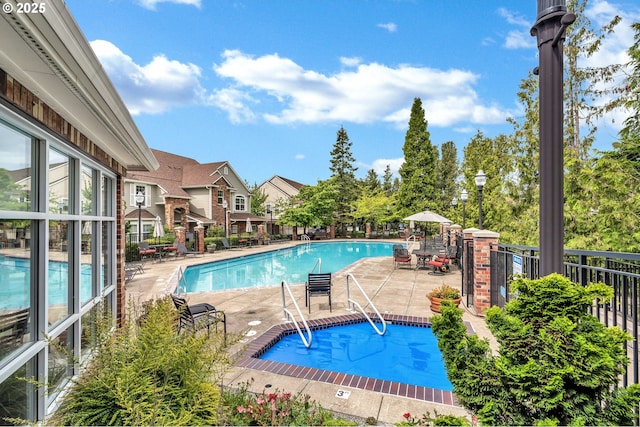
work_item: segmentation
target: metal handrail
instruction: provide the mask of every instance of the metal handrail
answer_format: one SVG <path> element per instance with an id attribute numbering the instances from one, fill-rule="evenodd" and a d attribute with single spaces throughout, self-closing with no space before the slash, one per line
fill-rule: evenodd
<path id="1" fill-rule="evenodd" d="M 353 307 L 356 306 L 369 322 L 374 329 L 378 335 L 383 335 L 386 333 L 387 323 L 381 315 L 373 303 L 367 295 L 355 277 L 352 273 L 348 273 L 346 277 L 347 309 L 351 311 L 355 311 Z M 367 301 L 369 306 L 373 309 L 375 313 L 380 320 L 383 326 L 382 330 L 379 329 L 364 310 L 360 304 L 350 298 L 350 294 L 349 279 L 351 277 L 360 291 Z"/>
<path id="2" fill-rule="evenodd" d="M 321 273 L 322 263 L 322 259 L 320 258 L 319 257 L 310 272 L 310 273 L 314 273 L 314 272 L 317 266 L 318 268 L 318 269 L 317 273 Z"/>
<path id="3" fill-rule="evenodd" d="M 287 282 L 284 279 L 281 284 L 282 297 L 283 305 L 283 309 L 285 316 L 285 321 L 292 321 L 306 348 L 310 348 L 312 341 L 312 334 L 310 329 L 291 291 Z M 305 329 L 308 337 L 305 337 L 297 322 L 294 317 L 292 312 L 286 308 L 285 288 L 289 294 L 298 313 L 302 320 Z"/>
<path id="4" fill-rule="evenodd" d="M 417 242 L 416 237 L 415 235 L 408 236 L 406 240 L 407 248 L 409 248 L 409 243 L 412 239 L 413 241 L 413 245 L 412 243 L 411 248 L 412 250 L 414 246 Z"/>
<path id="5" fill-rule="evenodd" d="M 309 236 L 305 234 L 303 234 L 299 237 L 301 237 L 301 240 L 309 241 L 310 242 L 311 240 Z"/>
<path id="6" fill-rule="evenodd" d="M 178 269 L 178 282 L 176 290 L 176 295 L 180 295 L 182 290 L 181 286 L 184 282 L 184 289 L 186 293 L 187 287 L 186 279 L 184 277 L 184 272 L 183 267 L 181 264 Z"/>

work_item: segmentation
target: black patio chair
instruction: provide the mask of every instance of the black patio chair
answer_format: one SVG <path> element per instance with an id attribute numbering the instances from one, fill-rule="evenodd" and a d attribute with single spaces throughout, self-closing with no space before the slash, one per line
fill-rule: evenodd
<path id="1" fill-rule="evenodd" d="M 183 329 L 190 330 L 195 333 L 198 330 L 206 327 L 209 335 L 211 325 L 215 325 L 217 331 L 217 323 L 223 323 L 224 343 L 226 346 L 226 336 L 227 332 L 226 323 L 226 314 L 222 311 L 216 310 L 214 306 L 208 303 L 201 303 L 189 305 L 185 299 L 171 293 L 174 304 L 180 315 L 179 319 L 178 332 Z"/>
<path id="2" fill-rule="evenodd" d="M 332 277 L 331 273 L 308 273 L 308 279 L 305 285 L 306 297 L 305 303 L 309 308 L 309 314 L 310 312 L 310 298 L 316 296 L 328 296 L 330 312 L 332 311 L 331 297 Z"/>

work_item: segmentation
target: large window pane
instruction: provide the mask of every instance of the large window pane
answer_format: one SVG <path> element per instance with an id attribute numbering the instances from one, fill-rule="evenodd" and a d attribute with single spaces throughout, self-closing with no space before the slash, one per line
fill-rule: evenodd
<path id="1" fill-rule="evenodd" d="M 61 390 L 65 383 L 69 380 L 73 367 L 73 355 L 72 330 L 70 327 L 50 343 L 49 347 L 48 358 L 48 380 L 49 402 L 52 402 Z"/>
<path id="2" fill-rule="evenodd" d="M 113 215 L 113 201 L 112 203 L 114 192 L 114 180 L 111 178 L 103 176 L 102 180 L 101 189 L 102 200 L 101 207 L 101 214 L 104 216 L 108 216 Z"/>
<path id="3" fill-rule="evenodd" d="M 30 332 L 31 324 L 30 310 L 31 306 L 31 282 L 32 262 L 25 238 L 30 227 L 31 222 L 27 220 L 0 220 L 0 272 L 0 360 L 4 359 L 30 340 L 32 336 Z"/>
<path id="4" fill-rule="evenodd" d="M 34 392 L 36 376 L 34 374 L 35 361 L 33 360 L 17 370 L 8 378 L 0 384 L 0 420 L 2 425 L 11 425 L 6 419 L 17 419 L 30 421 L 34 421 L 34 415 L 32 409 L 34 406 Z M 18 423 L 19 426 L 25 423 Z"/>
<path id="5" fill-rule="evenodd" d="M 82 221 L 82 227 L 81 262 L 80 289 L 80 300 L 82 305 L 93 297 L 93 283 L 92 281 L 94 268 L 92 264 L 92 257 L 91 253 L 93 245 L 93 221 Z"/>
<path id="6" fill-rule="evenodd" d="M 93 169 L 90 168 L 83 164 L 81 171 L 81 178 L 80 185 L 81 189 L 80 193 L 81 203 L 81 213 L 85 215 L 90 215 L 95 214 L 93 207 L 94 203 L 93 202 L 94 199 L 93 194 L 93 177 L 95 173 Z"/>
<path id="7" fill-rule="evenodd" d="M 19 211 L 25 211 L 32 210 L 30 205 L 32 188 L 32 162 L 31 158 L 32 148 L 32 139 L 0 123 L 0 164 L 0 210 Z"/>
<path id="8" fill-rule="evenodd" d="M 48 323 L 50 326 L 55 324 L 66 317 L 69 313 L 69 305 L 70 273 L 69 264 L 71 251 L 70 238 L 70 222 L 66 221 L 58 221 L 50 220 L 49 225 L 49 259 L 47 267 L 48 287 Z"/>
<path id="9" fill-rule="evenodd" d="M 68 156 L 55 150 L 51 149 L 49 152 L 49 186 L 48 191 L 49 211 L 55 213 L 70 213 L 73 209 L 70 205 L 69 191 L 70 181 L 69 183 L 70 164 L 70 160 Z"/>
<path id="10" fill-rule="evenodd" d="M 111 237 L 112 233 L 111 232 L 111 222 L 102 222 L 102 244 L 100 272 L 101 274 L 101 287 L 104 289 L 112 284 L 112 263 L 110 247 Z"/>

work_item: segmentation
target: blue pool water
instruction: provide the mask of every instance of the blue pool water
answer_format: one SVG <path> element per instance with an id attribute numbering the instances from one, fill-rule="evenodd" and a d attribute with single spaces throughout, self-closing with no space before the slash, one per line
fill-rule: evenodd
<path id="1" fill-rule="evenodd" d="M 305 244 L 258 254 L 248 255 L 221 261 L 187 267 L 184 273 L 185 282 L 181 285 L 187 287 L 181 291 L 196 292 L 279 285 L 285 279 L 289 284 L 304 282 L 319 258 L 322 260 L 322 272 L 336 272 L 365 257 L 379 257 L 392 255 L 392 243 L 350 241 L 346 242 L 328 242 Z"/>
<path id="2" fill-rule="evenodd" d="M 31 292 L 31 264 L 29 259 L 24 258 L 0 255 L 0 297 L 0 309 L 12 309 L 29 307 L 31 303 L 30 298 Z M 47 267 L 48 289 L 48 305 L 64 305 L 68 298 L 68 263 L 50 260 Z M 85 301 L 91 297 L 91 281 L 92 269 L 90 264 L 82 264 L 80 282 L 81 301 Z"/>
<path id="3" fill-rule="evenodd" d="M 263 355 L 261 359 L 320 369 L 421 386 L 448 391 L 452 391 L 453 387 L 447 377 L 443 359 L 437 344 L 437 340 L 430 328 L 388 324 L 386 334 L 380 337 L 367 322 L 325 328 L 313 331 L 311 348 L 307 349 L 297 333 L 285 336 Z"/>

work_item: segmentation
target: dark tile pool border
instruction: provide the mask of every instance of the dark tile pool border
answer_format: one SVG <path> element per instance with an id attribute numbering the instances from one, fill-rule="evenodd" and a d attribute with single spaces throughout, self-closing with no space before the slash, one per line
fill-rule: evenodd
<path id="1" fill-rule="evenodd" d="M 260 359 L 260 357 L 284 336 L 297 332 L 293 323 L 285 323 L 274 326 L 248 344 L 236 362 L 236 366 L 264 371 L 297 378 L 322 382 L 359 389 L 372 391 L 451 406 L 460 406 L 452 392 L 421 386 L 413 385 L 343 373 Z M 314 330 L 348 324 L 360 323 L 368 321 L 360 314 L 350 314 L 333 317 L 306 321 L 310 329 Z M 430 328 L 431 324 L 426 317 L 408 316 L 385 313 L 382 317 L 389 323 L 404 325 Z M 370 314 L 373 319 L 377 316 Z"/>

